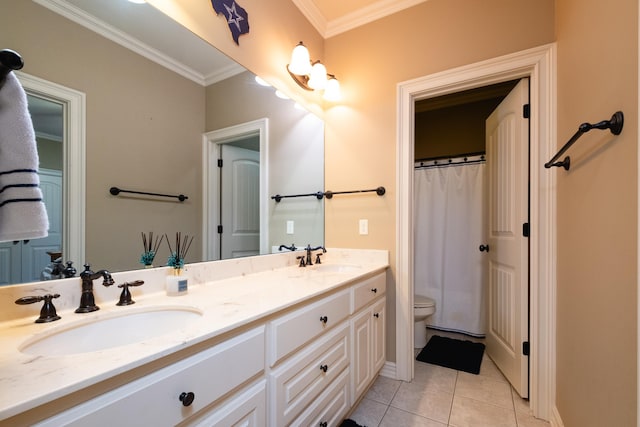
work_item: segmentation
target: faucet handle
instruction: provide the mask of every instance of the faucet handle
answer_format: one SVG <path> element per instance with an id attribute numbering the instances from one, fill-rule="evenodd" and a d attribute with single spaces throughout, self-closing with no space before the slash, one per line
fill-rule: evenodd
<path id="1" fill-rule="evenodd" d="M 298 259 L 300 259 L 299 266 L 300 267 L 305 267 L 306 265 L 305 260 L 305 256 L 299 256 L 295 258 Z"/>
<path id="2" fill-rule="evenodd" d="M 123 289 L 120 296 L 119 301 L 116 305 L 119 306 L 123 306 L 130 305 L 136 303 L 132 299 L 131 294 L 128 287 L 135 286 L 139 286 L 145 283 L 141 280 L 137 280 L 132 282 L 126 282 L 117 286 Z"/>
<path id="3" fill-rule="evenodd" d="M 20 298 L 15 301 L 15 304 L 22 305 L 32 304 L 37 302 L 44 301 L 44 303 L 40 313 L 40 317 L 34 323 L 45 323 L 55 321 L 60 319 L 61 317 L 57 315 L 55 307 L 52 302 L 52 299 L 61 297 L 59 294 L 47 294 L 43 296 L 28 296 Z"/>
<path id="4" fill-rule="evenodd" d="M 321 260 L 320 257 L 324 254 L 319 252 L 320 253 L 316 253 L 315 265 L 316 264 L 321 264 Z"/>

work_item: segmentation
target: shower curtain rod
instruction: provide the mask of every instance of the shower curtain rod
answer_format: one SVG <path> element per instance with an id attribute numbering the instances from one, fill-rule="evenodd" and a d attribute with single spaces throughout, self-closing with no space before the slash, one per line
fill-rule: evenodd
<path id="1" fill-rule="evenodd" d="M 436 168 L 470 164 L 483 163 L 486 161 L 485 157 L 485 153 L 471 153 L 469 154 L 453 157 L 441 157 L 425 159 L 417 159 L 414 163 L 414 169 Z"/>

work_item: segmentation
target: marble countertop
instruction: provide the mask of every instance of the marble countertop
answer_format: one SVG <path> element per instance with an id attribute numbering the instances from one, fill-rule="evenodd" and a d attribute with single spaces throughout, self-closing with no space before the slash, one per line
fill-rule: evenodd
<path id="1" fill-rule="evenodd" d="M 83 315 L 74 313 L 74 308 L 64 303 L 58 313 L 63 319 L 51 323 L 39 324 L 34 323 L 42 303 L 34 304 L 29 315 L 0 322 L 0 421 L 136 368 L 271 315 L 299 303 L 345 285 L 354 280 L 383 271 L 388 267 L 388 252 L 382 251 L 335 250 L 333 257 L 328 253 L 324 265 L 347 263 L 359 267 L 338 271 L 328 268 L 325 272 L 315 266 L 302 268 L 293 265 L 282 266 L 285 254 L 277 255 L 260 267 L 243 268 L 244 263 L 257 262 L 249 258 L 233 263 L 236 269 L 243 272 L 234 276 L 207 281 L 207 269 L 223 267 L 225 261 L 204 263 L 202 268 L 192 264 L 188 294 L 175 297 L 165 296 L 163 281 L 155 277 L 145 293 L 138 294 L 138 288 L 131 288 L 135 304 L 128 306 L 115 306 L 117 295 L 108 305 L 100 302 L 101 310 Z M 160 307 L 183 307 L 196 309 L 202 313 L 201 317 L 190 322 L 184 328 L 132 344 L 92 352 L 57 356 L 32 355 L 20 351 L 24 343 L 49 334 L 56 330 L 68 328 L 80 322 L 84 323 L 103 318 L 134 313 Z M 17 286 L 9 294 L 15 297 Z M 294 254 L 286 254 L 287 260 Z M 160 277 L 166 276 L 166 270 Z"/>

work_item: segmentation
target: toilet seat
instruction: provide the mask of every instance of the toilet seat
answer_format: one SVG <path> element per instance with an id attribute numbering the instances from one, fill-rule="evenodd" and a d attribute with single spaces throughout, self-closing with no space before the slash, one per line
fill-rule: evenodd
<path id="1" fill-rule="evenodd" d="M 425 308 L 434 307 L 436 302 L 432 299 L 428 297 L 420 295 L 414 295 L 414 308 Z"/>

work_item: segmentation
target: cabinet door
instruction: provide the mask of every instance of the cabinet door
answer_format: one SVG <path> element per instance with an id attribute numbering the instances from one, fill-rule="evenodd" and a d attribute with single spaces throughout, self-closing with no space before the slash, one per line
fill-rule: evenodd
<path id="1" fill-rule="evenodd" d="M 376 375 L 385 363 L 386 331 L 385 323 L 386 324 L 385 314 L 386 310 L 386 298 L 383 298 L 373 305 L 372 312 L 372 340 L 373 374 Z"/>
<path id="2" fill-rule="evenodd" d="M 356 315 L 352 321 L 352 341 L 353 345 L 352 358 L 352 401 L 355 401 L 366 389 L 372 378 L 371 336 L 372 320 L 372 316 L 371 309 L 367 309 Z"/>

